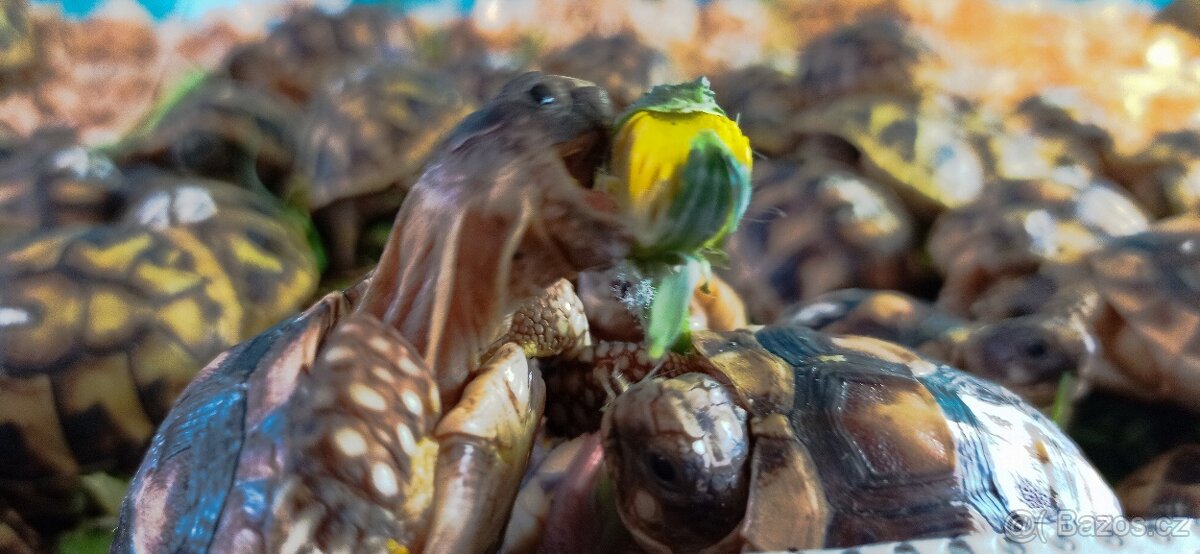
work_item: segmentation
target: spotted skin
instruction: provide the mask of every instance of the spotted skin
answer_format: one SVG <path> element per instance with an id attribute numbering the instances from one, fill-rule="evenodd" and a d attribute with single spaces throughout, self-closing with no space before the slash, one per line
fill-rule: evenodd
<path id="1" fill-rule="evenodd" d="M 687 410 L 657 407 L 653 402 L 622 402 L 605 414 L 606 459 L 616 460 L 613 475 L 623 519 L 645 549 L 675 552 L 677 543 L 689 550 L 777 550 L 832 547 L 949 536 L 978 531 L 1001 532 L 1012 510 L 1122 514 L 1116 497 L 1074 444 L 1048 419 L 1002 388 L 925 359 L 898 345 L 864 337 L 827 335 L 798 326 L 770 326 L 754 331 L 696 334 L 697 358 L 692 358 L 691 373 L 672 379 L 653 378 L 631 387 L 630 392 L 684 386 L 682 390 L 726 391 L 746 414 L 748 426 L 720 395 L 704 394 Z M 722 429 L 729 437 L 699 432 L 704 445 L 680 450 L 670 434 L 645 433 L 649 421 L 656 425 Z M 688 475 L 702 467 L 713 495 L 692 494 L 672 485 L 678 475 Z M 715 463 L 709 452 L 737 452 L 743 442 L 753 446 L 752 452 Z M 727 534 L 714 533 L 713 526 L 689 524 L 689 517 L 705 522 L 723 516 Z M 661 456 L 641 464 L 641 452 L 657 452 Z M 620 439 L 631 433 L 633 443 Z"/>
<path id="2" fill-rule="evenodd" d="M 228 185 L 176 186 L 158 189 L 130 207 L 130 222 L 45 232 L 9 244 L 2 250 L 0 308 L 5 317 L 0 332 L 0 378 L 5 384 L 0 394 L 1 486 L 11 493 L 16 508 L 33 521 L 63 516 L 70 504 L 62 500 L 81 471 L 133 469 L 157 425 L 198 369 L 219 352 L 298 309 L 315 287 L 317 267 L 299 232 L 277 221 L 278 206 Z M 182 211 L 205 205 L 214 210 L 202 213 Z"/>

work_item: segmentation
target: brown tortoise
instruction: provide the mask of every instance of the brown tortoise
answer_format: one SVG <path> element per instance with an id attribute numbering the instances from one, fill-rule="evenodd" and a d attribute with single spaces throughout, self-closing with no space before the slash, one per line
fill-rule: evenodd
<path id="1" fill-rule="evenodd" d="M 0 237 L 5 239 L 58 227 L 104 223 L 114 217 L 126 199 L 125 181 L 111 159 L 100 153 L 90 151 L 80 145 L 74 131 L 64 128 L 41 128 L 30 137 L 7 140 L 0 154 Z"/>
<path id="2" fill-rule="evenodd" d="M 753 321 L 772 321 L 784 306 L 831 290 L 848 287 L 896 288 L 908 286 L 917 272 L 912 254 L 915 239 L 912 219 L 894 193 L 845 166 L 823 160 L 807 163 L 782 160 L 757 163 L 754 179 L 755 191 L 743 222 L 727 243 L 729 263 L 717 269 L 745 298 Z"/>
<path id="3" fill-rule="evenodd" d="M 1014 512 L 1122 514 L 1115 495 L 1074 444 L 1052 422 L 1002 388 L 922 358 L 898 345 L 864 337 L 827 335 L 799 326 L 771 326 L 727 333 L 699 332 L 692 336 L 695 352 L 658 376 L 643 379 L 618 395 L 605 413 L 603 427 L 605 463 L 612 478 L 621 519 L 642 548 L 654 552 L 711 552 L 846 547 L 876 542 L 942 537 L 981 531 L 1001 533 Z"/>
<path id="4" fill-rule="evenodd" d="M 357 288 L 330 295 L 304 313 L 220 355 L 189 387 L 159 430 L 123 507 L 113 551 L 223 550 L 312 548 L 363 550 L 483 551 L 497 543 L 529 452 L 542 401 L 541 380 L 526 364 L 527 351 L 571 347 L 543 334 L 539 344 L 503 342 L 480 367 L 479 356 L 516 303 L 581 270 L 612 263 L 625 254 L 631 241 L 606 196 L 578 186 L 595 172 L 594 150 L 604 150 L 611 110 L 603 92 L 583 81 L 532 73 L 510 82 L 491 102 L 459 123 L 407 197 L 379 267 Z M 557 336 L 584 321 L 582 316 L 559 318 L 561 302 L 551 302 L 555 310 L 535 332 Z"/>
<path id="5" fill-rule="evenodd" d="M 393 217 L 407 190 L 418 177 L 428 158 L 451 127 L 471 108 L 454 89 L 452 82 L 438 72 L 408 62 L 386 61 L 366 66 L 333 82 L 313 99 L 302 126 L 297 179 L 293 182 L 291 194 L 303 197 L 328 245 L 331 267 L 335 271 L 347 271 L 356 268 L 359 235 L 367 222 Z"/>
<path id="6" fill-rule="evenodd" d="M 1158 218 L 1200 212 L 1200 133 L 1192 129 L 1158 134 L 1143 151 L 1126 159 L 1118 161 L 1113 171 L 1115 177 L 1126 186 L 1148 213 Z"/>
<path id="7" fill-rule="evenodd" d="M 210 357 L 295 311 L 311 297 L 316 281 L 315 261 L 300 230 L 280 221 L 281 209 L 272 199 L 221 183 L 165 177 L 144 177 L 144 194 L 129 205 L 120 219 L 109 224 L 46 230 L 8 242 L 0 252 L 0 382 L 0 492 L 34 524 L 46 524 L 71 515 L 72 504 L 67 501 L 80 471 L 133 469 L 157 425 L 186 384 Z"/>
<path id="8" fill-rule="evenodd" d="M 1128 515 L 1147 518 L 1166 517 L 1200 518 L 1200 444 L 1184 444 L 1158 456 L 1143 467 L 1120 482 L 1117 487 L 1117 492 Z"/>
<path id="9" fill-rule="evenodd" d="M 118 158 L 123 167 L 152 164 L 185 175 L 214 179 L 281 194 L 285 183 L 294 170 L 299 140 L 299 123 L 303 112 L 293 101 L 270 91 L 252 88 L 243 83 L 220 77 L 208 77 L 188 90 L 170 105 L 144 133 L 127 139 L 120 145 Z"/>
<path id="10" fill-rule="evenodd" d="M 655 84 L 677 81 L 678 73 L 664 53 L 640 41 L 636 34 L 630 31 L 607 36 L 592 35 L 582 38 L 569 46 L 546 54 L 537 63 L 543 70 L 551 73 L 577 75 L 581 78 L 595 82 L 609 92 L 615 111 L 621 111 L 637 100 Z"/>

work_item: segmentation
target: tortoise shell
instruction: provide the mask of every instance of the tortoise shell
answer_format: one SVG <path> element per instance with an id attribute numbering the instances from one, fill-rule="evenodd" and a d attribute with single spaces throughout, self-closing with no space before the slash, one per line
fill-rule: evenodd
<path id="1" fill-rule="evenodd" d="M 946 278 L 938 297 L 938 305 L 954 314 L 972 319 L 992 320 L 1021 314 L 1007 303 L 1036 304 L 1045 289 L 1037 280 L 1028 281 L 1015 288 L 1015 281 L 1034 274 L 1045 264 L 1067 265 L 1075 263 L 1113 238 L 1139 232 L 1148 228 L 1148 218 L 1125 192 L 1105 181 L 1089 180 L 1078 174 L 1060 174 L 1058 179 L 1009 180 L 992 183 L 975 202 L 940 215 L 930 230 L 927 246 L 933 264 Z"/>
<path id="2" fill-rule="evenodd" d="M 112 161 L 102 154 L 88 150 L 79 144 L 73 130 L 58 128 L 43 128 L 27 139 L 14 139 L 6 144 L 0 156 L 0 237 L 16 236 L 60 227 L 103 223 L 115 217 L 126 196 L 124 180 Z"/>
<path id="3" fill-rule="evenodd" d="M 370 65 L 335 81 L 314 98 L 303 127 L 299 158 L 299 168 L 308 187 L 306 194 L 310 209 L 318 210 L 340 200 L 365 196 L 389 189 L 393 190 L 393 209 L 398 206 L 404 192 L 418 177 L 426 161 L 445 134 L 470 110 L 470 106 L 454 91 L 453 84 L 439 73 L 405 62 L 388 61 Z"/>
<path id="4" fill-rule="evenodd" d="M 1117 492 L 1128 515 L 1135 517 L 1175 517 L 1200 518 L 1200 445 L 1188 444 L 1173 449 L 1160 455 L 1118 484 Z"/>
<path id="5" fill-rule="evenodd" d="M 278 195 L 295 166 L 301 110 L 290 100 L 267 90 L 253 89 L 241 83 L 221 78 L 209 78 L 188 91 L 163 114 L 145 136 L 135 138 L 121 157 L 123 166 L 147 162 L 187 175 L 209 178 L 240 184 L 248 188 L 264 187 Z"/>
<path id="6" fill-rule="evenodd" d="M 1200 211 L 1200 132 L 1186 130 L 1160 134 L 1155 137 L 1147 148 L 1130 159 L 1120 163 L 1120 167 L 1114 170 L 1117 176 L 1150 214 L 1158 218 Z"/>
<path id="7" fill-rule="evenodd" d="M 1179 216 L 1154 223 L 1148 231 L 1112 239 L 1105 247 L 1090 254 L 1085 261 L 1088 279 L 1096 288 L 1109 312 L 1099 313 L 1095 328 L 1106 355 L 1122 376 L 1128 391 L 1145 396 L 1168 399 L 1193 410 L 1200 410 L 1200 345 L 1197 339 L 1197 313 L 1200 307 L 1200 220 L 1193 216 Z"/>
<path id="8" fill-rule="evenodd" d="M 841 98 L 804 111 L 795 118 L 793 124 L 796 131 L 818 142 L 839 141 L 849 145 L 850 161 L 861 167 L 865 175 L 893 188 L 916 216 L 928 220 L 941 211 L 961 206 L 975 199 L 983 189 L 983 166 L 967 132 L 958 125 L 953 110 L 935 98 L 922 101 L 910 101 L 887 96 L 861 95 Z"/>
<path id="9" fill-rule="evenodd" d="M 615 111 L 620 112 L 637 100 L 653 86 L 657 84 L 677 81 L 677 73 L 670 61 L 663 52 L 640 41 L 635 33 L 625 32 L 608 36 L 593 35 L 582 38 L 566 48 L 551 52 L 542 57 L 538 64 L 544 70 L 550 73 L 575 76 L 596 83 L 609 92 Z"/>
<path id="10" fill-rule="evenodd" d="M 900 201 L 891 191 L 845 167 L 823 163 L 802 164 L 787 160 L 759 162 L 754 173 L 755 190 L 743 221 L 726 245 L 730 261 L 727 269 L 717 269 L 735 288 L 743 293 L 752 321 L 774 321 L 782 307 L 824 292 L 847 287 L 896 288 L 907 286 L 914 276 L 910 258 L 915 239 L 912 220 Z"/>
<path id="11" fill-rule="evenodd" d="M 617 398 L 604 417 L 605 457 L 615 484 L 622 519 L 644 547 L 664 551 L 777 550 L 851 546 L 877 542 L 952 536 L 977 531 L 1002 532 L 1012 513 L 1056 514 L 1062 511 L 1121 515 L 1116 497 L 1079 450 L 1051 421 L 1004 389 L 945 366 L 932 363 L 897 345 L 863 337 L 824 335 L 797 325 L 727 333 L 695 333 L 693 342 L 701 359 L 693 372 L 669 379 L 653 378 L 634 385 Z"/>
<path id="12" fill-rule="evenodd" d="M 811 105 L 851 95 L 864 93 L 906 97 L 915 97 L 930 86 L 930 71 L 942 65 L 942 60 L 908 22 L 904 21 L 897 15 L 875 15 L 836 29 L 813 39 L 801 49 L 796 80 L 797 90 L 806 104 Z"/>
<path id="13" fill-rule="evenodd" d="M 930 303 L 898 291 L 857 289 L 844 289 L 823 294 L 788 309 L 778 320 L 779 324 L 800 325 L 831 334 L 847 334 L 867 336 L 898 344 L 947 361 L 956 341 L 968 331 L 967 322 L 936 308 Z"/>
<path id="14" fill-rule="evenodd" d="M 0 485 L 30 520 L 59 516 L 72 505 L 60 497 L 73 491 L 69 485 L 79 471 L 133 469 L 153 432 L 183 388 L 210 357 L 298 309 L 313 293 L 318 273 L 302 232 L 279 220 L 281 210 L 271 199 L 223 184 L 192 181 L 165 188 L 153 186 L 116 224 L 44 231 L 7 243 L 0 254 L 0 315 L 0 381 Z"/>
<path id="15" fill-rule="evenodd" d="M 28 13 L 29 8 L 27 0 L 12 0 L 4 3 L 0 8 L 0 75 L 10 75 L 25 69 L 35 62 L 35 43 Z"/>
<path id="16" fill-rule="evenodd" d="M 1027 131 L 1052 143 L 1059 153 L 1055 165 L 1079 165 L 1097 174 L 1103 173 L 1115 157 L 1115 143 L 1107 130 L 1093 122 L 1103 119 L 1098 107 L 1088 104 L 1082 100 L 1069 97 L 1040 95 L 1021 100 L 1006 120 L 1006 124 L 1012 128 Z"/>
<path id="17" fill-rule="evenodd" d="M 392 33 L 393 17 L 385 8 L 371 6 L 352 6 L 334 15 L 312 8 L 296 10 L 277 26 L 262 41 L 242 46 L 230 52 L 223 64 L 232 79 L 283 95 L 301 104 L 306 103 L 326 82 L 346 69 L 370 62 L 409 47 L 408 38 L 402 33 Z"/>

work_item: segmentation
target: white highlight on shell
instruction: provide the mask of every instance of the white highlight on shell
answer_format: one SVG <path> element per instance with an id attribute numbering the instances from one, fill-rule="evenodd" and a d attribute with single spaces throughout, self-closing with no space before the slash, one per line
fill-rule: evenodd
<path id="1" fill-rule="evenodd" d="M 19 308 L 5 307 L 0 307 L 0 326 L 4 326 L 23 325 L 29 323 L 32 319 L 28 311 Z"/>
<path id="2" fill-rule="evenodd" d="M 386 401 L 382 395 L 363 384 L 359 383 L 350 384 L 349 393 L 353 401 L 360 406 L 373 411 L 382 412 L 386 407 Z"/>
<path id="3" fill-rule="evenodd" d="M 419 376 L 423 374 L 423 372 L 419 366 L 408 357 L 402 357 L 397 363 L 398 367 L 404 372 L 414 376 Z"/>
<path id="4" fill-rule="evenodd" d="M 201 187 L 192 185 L 178 188 L 172 191 L 157 191 L 143 201 L 135 216 L 140 224 L 157 229 L 163 229 L 174 225 L 200 222 L 212 218 L 217 212 L 217 206 L 209 191 Z"/>
<path id="5" fill-rule="evenodd" d="M 355 430 L 347 427 L 335 431 L 334 438 L 334 442 L 337 447 L 344 455 L 353 457 L 360 456 L 366 453 L 367 447 L 365 439 L 362 434 Z"/>
<path id="6" fill-rule="evenodd" d="M 399 491 L 399 487 L 395 472 L 383 462 L 377 462 L 372 465 L 371 472 L 371 482 L 375 489 L 382 495 L 389 497 L 394 495 Z"/>
<path id="7" fill-rule="evenodd" d="M 417 454 L 418 448 L 413 433 L 404 422 L 401 422 L 396 425 L 396 434 L 402 450 L 411 456 Z"/>
<path id="8" fill-rule="evenodd" d="M 379 353 L 387 355 L 391 350 L 389 341 L 385 338 L 381 336 L 377 336 L 369 339 L 369 345 Z"/>
<path id="9" fill-rule="evenodd" d="M 346 360 L 352 359 L 355 353 L 349 348 L 341 346 L 335 346 L 324 352 L 324 359 L 328 362 L 334 362 L 334 363 Z"/>

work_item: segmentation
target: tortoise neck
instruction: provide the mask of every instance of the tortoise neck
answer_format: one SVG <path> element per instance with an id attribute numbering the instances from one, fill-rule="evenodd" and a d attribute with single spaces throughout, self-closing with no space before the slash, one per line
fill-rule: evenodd
<path id="1" fill-rule="evenodd" d="M 424 206 L 420 199 L 410 197 L 399 214 L 380 261 L 358 311 L 369 314 L 394 327 L 415 347 L 435 376 L 445 406 L 457 398 L 468 376 L 478 366 L 478 359 L 489 342 L 497 335 L 509 303 L 505 292 L 508 276 L 503 233 L 488 233 L 465 205 L 442 210 L 437 206 Z"/>

